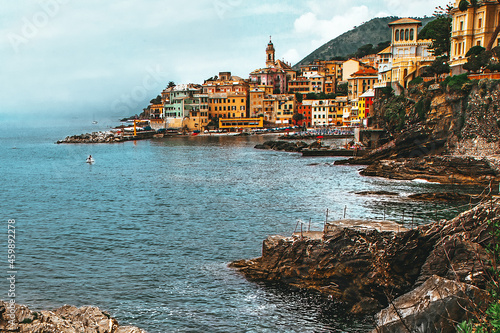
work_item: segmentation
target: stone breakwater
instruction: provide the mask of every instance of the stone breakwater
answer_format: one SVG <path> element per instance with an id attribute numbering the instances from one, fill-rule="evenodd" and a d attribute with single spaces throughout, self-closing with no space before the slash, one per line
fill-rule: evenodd
<path id="1" fill-rule="evenodd" d="M 279 140 L 277 141 L 270 140 L 265 142 L 261 144 L 256 145 L 254 148 L 258 149 L 282 151 L 291 152 L 300 152 L 304 149 L 311 149 L 318 148 L 316 149 L 322 148 L 322 144 L 316 141 L 310 144 L 305 143 L 307 142 L 300 141 L 296 142 L 284 141 Z"/>
<path id="2" fill-rule="evenodd" d="M 353 314 L 373 314 L 387 306 L 387 309 L 377 315 L 378 325 L 387 328 L 379 332 L 405 332 L 404 327 L 390 328 L 401 324 L 400 312 L 390 312 L 396 301 L 402 307 L 414 309 L 405 313 L 406 325 L 414 325 L 418 322 L 434 328 L 423 331 L 433 332 L 440 328 L 444 332 L 454 332 L 453 320 L 460 322 L 466 318 L 465 308 L 479 304 L 484 299 L 491 259 L 485 247 L 491 242 L 489 220 L 500 221 L 500 198 L 483 203 L 449 221 L 443 220 L 413 229 L 399 231 L 394 228 L 378 228 L 352 225 L 328 224 L 322 237 L 296 237 L 270 236 L 263 242 L 262 256 L 256 259 L 235 261 L 230 265 L 250 280 L 279 282 L 297 287 L 317 290 L 349 305 Z M 427 292 L 434 297 L 427 298 L 418 296 Z M 461 290 L 464 294 L 450 293 L 448 290 Z M 433 313 L 420 313 L 420 308 Z M 439 316 L 443 319 L 439 323 L 434 320 Z M 392 300 L 404 294 L 404 299 Z M 447 297 L 438 297 L 441 292 Z M 436 290 L 440 285 L 443 290 Z"/>
<path id="3" fill-rule="evenodd" d="M 83 134 L 79 135 L 69 136 L 62 140 L 57 141 L 56 143 L 59 144 L 67 143 L 72 144 L 101 143 L 117 143 L 126 141 L 137 140 L 152 139 L 157 132 L 155 131 L 140 131 L 133 135 L 131 133 L 127 133 L 108 131 L 110 132 L 96 132 Z"/>
<path id="4" fill-rule="evenodd" d="M 120 142 L 124 141 L 123 137 L 119 135 L 112 132 L 95 132 L 89 133 L 79 135 L 67 136 L 65 139 L 57 141 L 57 144 L 66 143 L 107 143 Z"/>
<path id="5" fill-rule="evenodd" d="M 118 321 L 105 312 L 96 307 L 86 306 L 79 308 L 72 306 L 66 305 L 52 311 L 33 311 L 23 305 L 16 304 L 12 307 L 10 303 L 0 301 L 0 332 L 10 332 L 31 333 L 35 332 L 52 333 L 148 333 L 136 327 L 128 326 L 119 326 Z"/>

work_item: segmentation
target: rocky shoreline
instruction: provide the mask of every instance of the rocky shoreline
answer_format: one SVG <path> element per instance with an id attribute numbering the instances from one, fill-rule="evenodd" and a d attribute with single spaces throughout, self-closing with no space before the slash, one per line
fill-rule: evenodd
<path id="1" fill-rule="evenodd" d="M 73 306 L 66 305 L 51 311 L 44 310 L 40 311 L 32 311 L 27 306 L 0 301 L 0 332 L 9 332 L 32 333 L 34 332 L 47 333 L 147 333 L 147 332 L 134 326 L 120 326 L 117 320 L 105 312 L 96 307 L 86 306 L 78 308 Z"/>
<path id="2" fill-rule="evenodd" d="M 436 182 L 444 184 L 476 185 L 486 187 L 491 184 L 496 185 L 497 191 L 500 180 L 500 174 L 493 164 L 487 158 L 476 158 L 468 156 L 441 156 L 429 156 L 414 158 L 403 158 L 391 160 L 380 160 L 373 163 L 360 172 L 360 175 L 382 177 L 391 179 L 406 180 L 423 179 L 432 182 Z"/>
<path id="3" fill-rule="evenodd" d="M 409 230 L 368 226 L 356 226 L 327 224 L 322 237 L 297 237 L 270 236 L 263 242 L 262 256 L 255 259 L 235 261 L 229 265 L 252 281 L 274 281 L 297 287 L 317 290 L 349 305 L 353 314 L 374 314 L 378 312 L 377 319 L 378 332 L 402 332 L 406 329 L 402 325 L 423 325 L 429 329 L 424 332 L 434 332 L 440 329 L 444 332 L 454 332 L 454 324 L 467 318 L 465 309 L 469 306 L 475 306 L 485 300 L 487 277 L 491 259 L 486 248 L 491 241 L 488 220 L 500 222 L 500 199 L 491 199 L 449 221 L 443 220 Z M 392 311 L 396 302 L 401 308 L 414 309 L 405 312 L 404 321 L 400 318 L 401 313 Z M 418 296 L 426 293 L 434 295 L 429 299 Z M 439 297 L 440 293 L 448 296 Z M 465 293 L 469 297 L 464 300 Z"/>

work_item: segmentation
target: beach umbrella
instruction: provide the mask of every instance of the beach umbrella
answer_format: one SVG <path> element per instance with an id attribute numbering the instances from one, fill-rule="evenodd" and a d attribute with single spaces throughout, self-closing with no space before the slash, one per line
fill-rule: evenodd
<path id="1" fill-rule="evenodd" d="M 325 137 L 321 135 L 316 137 L 318 138 L 316 139 L 322 139 Z"/>

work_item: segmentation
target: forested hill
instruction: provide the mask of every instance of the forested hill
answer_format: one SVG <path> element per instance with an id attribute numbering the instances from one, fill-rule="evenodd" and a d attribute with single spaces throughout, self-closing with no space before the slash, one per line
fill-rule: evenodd
<path id="1" fill-rule="evenodd" d="M 391 40 L 390 28 L 388 26 L 389 23 L 400 18 L 393 16 L 392 17 L 376 18 L 364 23 L 341 35 L 329 41 L 311 53 L 294 66 L 296 68 L 301 65 L 306 65 L 317 59 L 322 60 L 330 60 L 334 57 L 345 57 L 356 52 L 359 47 L 368 44 L 375 46 L 380 43 L 386 42 Z M 428 17 L 424 18 L 416 18 L 422 21 L 423 26 L 434 19 L 434 17 Z"/>

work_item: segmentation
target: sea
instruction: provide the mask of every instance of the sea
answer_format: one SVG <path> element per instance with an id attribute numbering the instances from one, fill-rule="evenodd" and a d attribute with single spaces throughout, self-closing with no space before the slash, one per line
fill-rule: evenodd
<path id="1" fill-rule="evenodd" d="M 464 190 L 455 186 L 447 186 L 420 181 L 401 181 L 359 176 L 362 166 L 334 165 L 336 157 L 303 157 L 299 154 L 255 149 L 254 146 L 277 136 L 202 136 L 176 137 L 111 144 L 55 144 L 66 136 L 101 130 L 100 125 L 72 124 L 3 128 L 0 134 L 0 180 L 2 193 L 0 203 L 2 233 L 0 247 L 0 299 L 10 300 L 8 277 L 15 271 L 15 301 L 36 310 L 56 308 L 66 304 L 78 306 L 92 305 L 108 312 L 123 325 L 137 326 L 151 333 L 164 332 L 366 332 L 374 327 L 373 318 L 348 316 L 344 305 L 319 294 L 282 285 L 251 282 L 227 266 L 231 261 L 260 257 L 263 239 L 274 234 L 289 236 L 298 229 L 322 230 L 326 218 L 330 222 L 344 218 L 393 220 L 410 227 L 454 216 L 468 207 L 457 204 L 412 201 L 406 197 L 413 193 Z M 15 259 L 8 262 L 8 238 L 9 228 L 15 230 Z M 360 195 L 361 191 L 396 191 L 398 196 Z M 87 155 L 92 155 L 96 163 L 86 164 Z"/>

